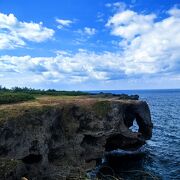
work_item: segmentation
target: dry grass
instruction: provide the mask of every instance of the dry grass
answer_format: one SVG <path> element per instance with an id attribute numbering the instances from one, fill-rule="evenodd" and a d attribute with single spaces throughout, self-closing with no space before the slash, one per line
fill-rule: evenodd
<path id="1" fill-rule="evenodd" d="M 10 104 L 6 104 L 0 105 L 0 122 L 3 122 L 10 118 L 14 118 L 18 117 L 22 115 L 28 111 L 33 109 L 40 110 L 44 107 L 60 106 L 64 106 L 70 104 L 75 104 L 82 105 L 83 107 L 91 104 L 95 102 L 97 100 L 90 98 L 89 98 L 86 96 L 39 96 L 41 97 L 38 97 L 34 100 L 25 102 Z"/>
<path id="2" fill-rule="evenodd" d="M 114 98 L 110 98 L 94 97 L 86 95 L 83 96 L 37 96 L 35 100 L 11 104 L 6 104 L 0 105 L 0 121 L 1 123 L 5 121 L 10 118 L 14 118 L 18 117 L 22 115 L 27 111 L 34 109 L 39 110 L 44 107 L 61 106 L 72 105 L 74 104 L 80 106 L 84 108 L 93 110 L 95 112 L 100 114 L 101 116 L 105 112 L 107 112 L 107 108 L 110 106 L 106 104 L 110 101 L 115 101 L 123 103 L 129 103 L 129 100 L 118 100 Z"/>

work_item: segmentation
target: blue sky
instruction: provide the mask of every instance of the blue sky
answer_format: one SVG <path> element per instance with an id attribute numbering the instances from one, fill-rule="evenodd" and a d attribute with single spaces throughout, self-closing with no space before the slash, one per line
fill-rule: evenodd
<path id="1" fill-rule="evenodd" d="M 33 0 L 29 1 L 19 0 L 0 0 L 0 85 L 11 87 L 15 86 L 39 88 L 50 88 L 70 90 L 120 89 L 143 89 L 180 88 L 180 5 L 178 0 L 128 0 L 124 1 L 110 0 L 54 0 L 50 1 L 46 0 Z"/>

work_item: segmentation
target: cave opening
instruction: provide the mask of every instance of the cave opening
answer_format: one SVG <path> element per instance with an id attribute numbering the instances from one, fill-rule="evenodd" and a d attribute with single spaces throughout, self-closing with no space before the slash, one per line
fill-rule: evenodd
<path id="1" fill-rule="evenodd" d="M 143 144 L 144 146 L 144 141 L 140 141 L 136 139 L 133 139 L 125 137 L 120 134 L 115 134 L 117 135 L 114 135 L 110 137 L 106 140 L 105 149 L 106 152 L 109 152 L 115 150 L 122 149 L 120 150 L 131 151 L 135 151 L 141 147 Z"/>
<path id="2" fill-rule="evenodd" d="M 106 152 L 108 152 L 116 150 L 135 151 L 145 144 L 145 140 L 149 139 L 150 136 L 151 138 L 151 128 L 149 128 L 150 125 L 145 124 L 145 120 L 137 113 L 129 113 L 129 111 L 126 112 L 124 119 L 124 123 L 126 127 L 126 129 L 124 126 L 124 132 L 126 132 L 123 136 L 123 133 L 118 133 L 111 136 L 106 140 L 105 149 Z M 129 137 L 128 135 L 129 133 Z"/>
<path id="3" fill-rule="evenodd" d="M 92 145 L 92 146 L 96 146 L 97 144 L 97 138 L 92 136 L 93 135 L 84 135 L 83 141 L 81 142 L 81 146 Z"/>
<path id="4" fill-rule="evenodd" d="M 133 124 L 133 125 L 128 128 L 133 132 L 138 132 L 139 131 L 139 127 L 137 123 L 136 119 L 134 119 Z"/>
<path id="5" fill-rule="evenodd" d="M 141 120 L 139 116 L 138 118 L 138 114 L 134 112 L 134 111 L 133 107 L 128 107 L 125 111 L 124 119 L 123 120 L 126 127 L 133 132 L 139 132 L 141 123 L 140 124 Z"/>
<path id="6" fill-rule="evenodd" d="M 24 157 L 22 160 L 25 164 L 31 164 L 38 163 L 42 161 L 42 155 L 38 154 L 29 154 L 29 155 Z"/>
<path id="7" fill-rule="evenodd" d="M 134 133 L 138 133 L 138 137 L 146 140 L 151 138 L 152 134 L 152 130 L 153 124 L 151 123 L 146 123 L 147 120 L 145 120 L 137 113 L 131 113 L 133 114 L 126 115 L 124 119 L 124 124 L 125 122 L 126 127 Z"/>

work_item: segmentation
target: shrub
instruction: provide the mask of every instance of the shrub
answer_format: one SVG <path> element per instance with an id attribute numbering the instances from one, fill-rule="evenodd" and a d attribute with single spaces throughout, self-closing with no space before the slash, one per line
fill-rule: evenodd
<path id="1" fill-rule="evenodd" d="M 77 96 L 84 95 L 88 95 L 91 93 L 79 91 L 60 91 L 52 89 L 45 90 L 28 88 L 26 87 L 22 88 L 18 87 L 14 87 L 10 89 L 9 89 L 5 87 L 2 87 L 0 84 L 0 93 L 8 93 L 6 92 L 15 93 L 23 93 L 35 95 L 44 95 L 61 96 Z"/>
<path id="2" fill-rule="evenodd" d="M 25 93 L 20 93 L 4 92 L 0 92 L 0 104 L 7 104 L 19 102 L 31 100 L 35 99 L 35 97 L 33 95 Z"/>

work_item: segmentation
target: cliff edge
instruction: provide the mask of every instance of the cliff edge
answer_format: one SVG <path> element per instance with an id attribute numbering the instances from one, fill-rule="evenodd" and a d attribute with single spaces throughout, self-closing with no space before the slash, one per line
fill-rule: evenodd
<path id="1" fill-rule="evenodd" d="M 146 102 L 138 100 L 119 99 L 118 96 L 112 97 L 89 97 L 85 96 L 77 97 L 41 97 L 34 101 L 27 102 L 16 104 L 0 106 L 0 180 L 12 180 L 19 179 L 23 176 L 33 180 L 48 179 L 47 180 L 81 178 L 89 170 L 96 166 L 96 161 L 102 158 L 105 153 L 116 149 L 131 150 L 135 150 L 143 145 L 147 139 L 150 139 L 152 135 L 152 125 L 149 107 Z M 135 119 L 139 127 L 138 132 L 133 132 L 129 129 L 133 124 Z"/>

